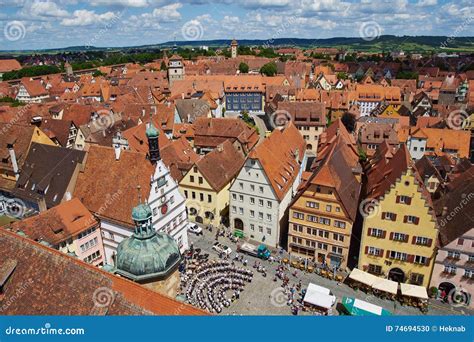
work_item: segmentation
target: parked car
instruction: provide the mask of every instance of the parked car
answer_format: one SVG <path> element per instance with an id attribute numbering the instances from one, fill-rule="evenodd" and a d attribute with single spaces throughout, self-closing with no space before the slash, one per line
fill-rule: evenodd
<path id="1" fill-rule="evenodd" d="M 188 231 L 197 235 L 201 235 L 203 234 L 203 230 L 202 227 L 201 227 L 196 224 L 194 225 L 189 225 L 188 227 Z"/>
<path id="2" fill-rule="evenodd" d="M 228 247 L 218 242 L 215 242 L 212 248 L 213 249 L 218 253 L 223 253 L 227 255 L 230 255 L 232 252 L 232 250 Z"/>

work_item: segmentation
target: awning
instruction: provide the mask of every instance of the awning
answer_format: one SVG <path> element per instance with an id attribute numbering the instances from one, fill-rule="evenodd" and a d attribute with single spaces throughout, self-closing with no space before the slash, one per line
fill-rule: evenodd
<path id="1" fill-rule="evenodd" d="M 330 290 L 315 284 L 310 283 L 305 294 L 304 302 L 323 308 L 328 309 L 332 307 L 336 302 L 336 298 L 334 295 L 330 295 Z"/>
<path id="2" fill-rule="evenodd" d="M 373 286 L 371 285 L 376 282 L 379 278 L 369 273 L 360 270 L 356 268 L 354 268 L 350 274 L 349 277 L 351 279 L 359 282 L 369 286 Z"/>
<path id="3" fill-rule="evenodd" d="M 425 287 L 409 284 L 401 283 L 400 285 L 401 289 L 401 293 L 402 295 L 424 299 L 428 299 L 428 297 L 427 292 Z"/>
<path id="4" fill-rule="evenodd" d="M 391 312 L 382 308 L 382 307 L 357 299 L 349 297 L 343 297 L 342 304 L 349 314 L 353 316 L 368 316 L 373 315 L 380 316 L 391 315 Z"/>
<path id="5" fill-rule="evenodd" d="M 398 288 L 398 283 L 388 279 L 378 278 L 377 278 L 375 282 L 372 284 L 372 288 L 375 289 L 389 293 L 396 294 L 397 294 Z"/>

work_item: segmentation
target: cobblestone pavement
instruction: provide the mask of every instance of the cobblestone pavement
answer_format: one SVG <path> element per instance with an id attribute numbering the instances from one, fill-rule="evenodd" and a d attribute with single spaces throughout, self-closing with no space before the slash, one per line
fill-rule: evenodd
<path id="1" fill-rule="evenodd" d="M 286 298 L 281 288 L 281 281 L 274 282 L 273 280 L 276 270 L 278 264 L 260 260 L 251 256 L 245 255 L 248 262 L 247 268 L 254 270 L 252 266 L 257 259 L 263 264 L 267 271 L 266 277 L 255 271 L 253 281 L 245 286 L 245 290 L 240 294 L 240 299 L 232 303 L 230 307 L 223 310 L 222 314 L 231 315 L 291 315 L 290 307 L 286 305 Z M 343 296 L 354 297 L 380 306 L 390 311 L 396 315 L 422 315 L 421 311 L 415 307 L 403 306 L 398 302 L 387 300 L 383 300 L 372 295 L 368 295 L 361 291 L 355 291 L 345 284 L 339 284 L 335 281 L 324 278 L 314 273 L 305 273 L 299 270 L 296 278 L 291 275 L 292 271 L 287 273 L 290 279 L 290 285 L 296 284 L 300 279 L 302 283 L 302 288 L 306 288 L 310 282 L 329 288 L 336 297 L 339 303 Z M 465 307 L 453 307 L 448 304 L 434 300 L 430 300 L 428 315 L 473 315 L 474 312 Z M 204 253 L 209 253 L 211 258 L 218 259 L 216 252 L 212 250 L 212 246 L 215 241 L 215 228 L 212 233 L 204 228 L 204 235 L 198 236 L 190 233 L 190 242 L 192 242 L 195 248 L 201 248 Z M 233 250 L 232 257 L 235 255 L 236 245 L 227 238 L 220 237 L 219 241 Z M 239 262 L 237 262 L 238 267 L 243 265 Z M 337 314 L 337 310 L 333 310 L 334 314 Z"/>

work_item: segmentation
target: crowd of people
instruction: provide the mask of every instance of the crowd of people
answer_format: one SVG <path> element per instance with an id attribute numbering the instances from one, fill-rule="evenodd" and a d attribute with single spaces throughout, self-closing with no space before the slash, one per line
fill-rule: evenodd
<path id="1" fill-rule="evenodd" d="M 203 309 L 213 313 L 220 313 L 225 307 L 229 307 L 233 301 L 238 299 L 246 284 L 251 282 L 253 278 L 253 271 L 244 268 L 235 266 L 235 264 L 225 260 L 210 260 L 200 262 L 196 268 L 187 270 L 181 274 L 181 290 L 185 292 L 186 301 L 192 305 Z M 231 294 L 230 299 L 227 294 Z"/>

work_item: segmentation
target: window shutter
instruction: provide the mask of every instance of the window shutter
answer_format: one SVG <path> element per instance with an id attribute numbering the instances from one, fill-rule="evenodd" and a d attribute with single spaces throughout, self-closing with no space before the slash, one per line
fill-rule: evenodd
<path id="1" fill-rule="evenodd" d="M 404 242 L 408 242 L 409 240 L 409 236 L 407 233 L 405 236 Z"/>
<path id="2" fill-rule="evenodd" d="M 417 225 L 419 224 L 419 217 L 416 217 L 414 221 L 414 224 Z"/>
<path id="3" fill-rule="evenodd" d="M 416 244 L 416 238 L 418 237 L 414 236 L 412 238 L 412 244 Z"/>
<path id="4" fill-rule="evenodd" d="M 393 218 L 392 221 L 396 221 L 397 217 L 397 214 L 393 214 Z"/>
<path id="5" fill-rule="evenodd" d="M 409 205 L 411 204 L 412 198 L 411 197 L 407 197 L 407 200 L 406 204 Z"/>
<path id="6" fill-rule="evenodd" d="M 389 239 L 392 240 L 393 240 L 394 233 L 392 232 L 390 232 L 390 235 Z"/>
<path id="7" fill-rule="evenodd" d="M 365 254 L 368 254 L 368 251 L 369 247 L 367 246 L 365 246 Z"/>
<path id="8" fill-rule="evenodd" d="M 388 233 L 384 230 L 382 234 L 382 238 L 386 239 L 384 238 L 386 238 L 386 233 Z"/>
<path id="9" fill-rule="evenodd" d="M 415 262 L 414 261 L 415 255 L 409 254 L 407 257 L 407 261 L 411 263 Z"/>
<path id="10" fill-rule="evenodd" d="M 403 223 L 406 223 L 407 221 L 407 217 L 405 214 L 403 221 Z"/>
<path id="11" fill-rule="evenodd" d="M 390 256 L 390 252 L 388 249 L 386 252 L 386 258 L 389 258 Z"/>
<path id="12" fill-rule="evenodd" d="M 385 219 L 386 217 L 386 212 L 382 212 L 382 219 Z"/>
<path id="13" fill-rule="evenodd" d="M 380 249 L 378 256 L 383 257 L 384 253 L 384 250 L 382 249 Z"/>
<path id="14" fill-rule="evenodd" d="M 400 203 L 400 196 L 396 196 L 396 203 Z"/>
<path id="15" fill-rule="evenodd" d="M 370 236 L 371 236 L 372 230 L 372 228 L 368 228 L 368 232 L 367 235 Z"/>
<path id="16" fill-rule="evenodd" d="M 427 246 L 430 247 L 432 246 L 433 240 L 434 239 L 428 239 Z"/>
<path id="17" fill-rule="evenodd" d="M 429 266 L 431 258 L 426 258 L 425 266 Z"/>

